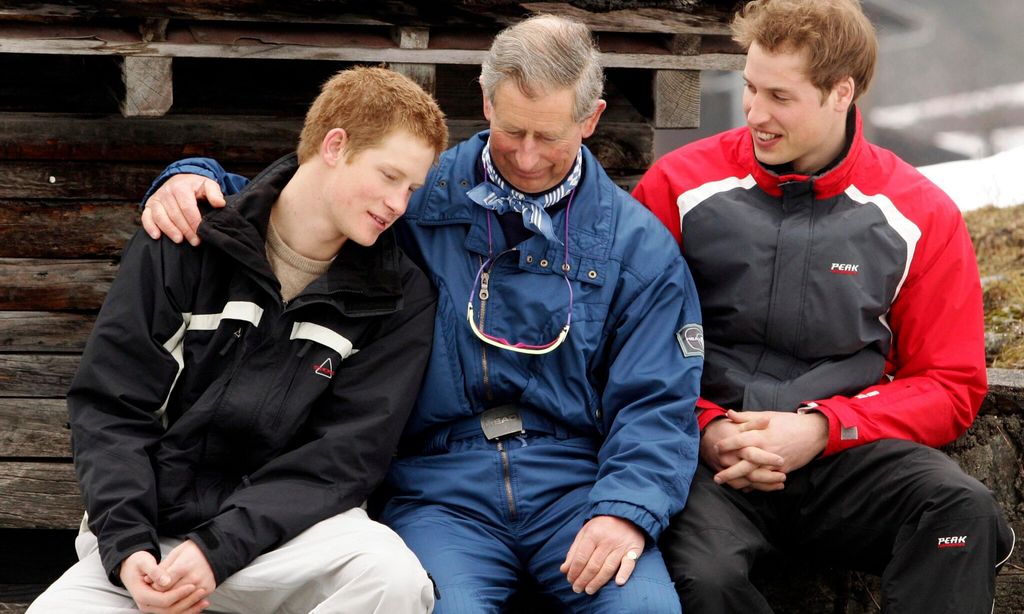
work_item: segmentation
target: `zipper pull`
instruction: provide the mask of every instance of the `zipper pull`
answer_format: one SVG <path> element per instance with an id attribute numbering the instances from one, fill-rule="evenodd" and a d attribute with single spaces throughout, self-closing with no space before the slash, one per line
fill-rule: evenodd
<path id="1" fill-rule="evenodd" d="M 479 292 L 479 297 L 481 301 L 487 300 L 489 296 L 488 283 L 489 285 L 489 272 L 483 271 L 481 274 L 481 286 Z"/>

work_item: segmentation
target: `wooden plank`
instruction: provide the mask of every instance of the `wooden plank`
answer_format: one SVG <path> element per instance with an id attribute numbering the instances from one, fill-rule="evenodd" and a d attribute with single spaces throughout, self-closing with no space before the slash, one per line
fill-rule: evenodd
<path id="1" fill-rule="evenodd" d="M 83 55 L 134 55 L 155 57 L 314 60 L 361 63 L 458 64 L 480 64 L 487 53 L 483 50 L 447 49 L 412 49 L 355 47 L 342 44 L 320 46 L 305 44 L 265 43 L 255 35 L 244 44 L 228 43 L 206 43 L 156 42 L 104 40 L 101 33 L 84 31 L 79 36 L 68 38 L 18 38 L 0 34 L 0 53 Z M 741 70 L 744 63 L 744 57 L 733 54 L 703 54 L 692 56 L 673 55 L 666 52 L 662 54 L 602 53 L 600 61 L 605 68 L 620 67 L 683 70 Z"/>
<path id="2" fill-rule="evenodd" d="M 127 241 L 139 227 L 139 206 L 135 201 L 81 202 L 74 201 L 56 202 L 0 200 L 0 258 L 113 258 L 119 255 Z"/>
<path id="3" fill-rule="evenodd" d="M 67 463 L 1 462 L 0 467 L 0 528 L 56 528 L 71 529 L 79 526 L 84 510 L 72 465 Z"/>
<path id="4" fill-rule="evenodd" d="M 213 115 L 166 116 L 157 118 L 129 119 L 115 115 L 98 116 L 93 115 L 20 113 L 0 113 L 0 156 L 6 161 L 28 159 L 38 160 L 85 161 L 152 161 L 162 164 L 188 156 L 210 156 L 226 163 L 241 161 L 268 164 L 279 157 L 294 151 L 303 122 L 302 112 L 290 117 Z"/>
<path id="5" fill-rule="evenodd" d="M 0 311 L 0 352 L 81 352 L 95 323 L 94 315 L 38 311 Z"/>
<path id="6" fill-rule="evenodd" d="M 6 161 L 0 168 L 0 199 L 17 198 L 41 199 L 68 198 L 110 200 L 139 200 L 153 180 L 165 165 L 127 162 L 99 162 L 93 163 L 72 161 L 60 162 Z"/>
<path id="7" fill-rule="evenodd" d="M 679 10 L 678 5 L 669 5 L 664 8 L 652 7 L 591 11 L 578 5 L 588 3 L 546 2 L 523 2 L 522 6 L 534 14 L 545 13 L 555 14 L 574 18 L 586 24 L 595 32 L 652 32 L 690 34 L 728 34 L 732 10 L 720 10 L 713 8 L 700 7 L 698 3 L 690 3 L 689 10 Z M 601 2 L 605 7 L 613 3 Z"/>
<path id="8" fill-rule="evenodd" d="M 99 308 L 116 274 L 117 264 L 108 260 L 56 260 L 0 258 L 0 277 L 4 282 L 0 287 L 0 310 L 95 310 Z"/>
<path id="9" fill-rule="evenodd" d="M 66 425 L 68 418 L 65 399 L 13 398 L 0 398 L 0 457 L 22 457 L 70 460 L 71 456 L 70 441 L 70 432 Z"/>
<path id="10" fill-rule="evenodd" d="M 706 27 L 710 29 L 721 29 L 730 16 L 715 0 L 688 0 L 681 12 L 679 0 L 646 1 L 641 4 L 651 8 L 590 12 L 577 6 L 596 6 L 603 10 L 609 2 L 525 2 L 510 0 L 454 0 L 447 2 L 417 2 L 413 0 L 392 0 L 370 4 L 356 0 L 293 0 L 286 3 L 267 0 L 106 0 L 102 3 L 82 0 L 64 0 L 60 2 L 36 2 L 0 7 L 1 18 L 52 22 L 56 18 L 158 18 L 273 22 L 383 25 L 508 24 L 530 12 L 550 12 L 580 17 L 595 27 L 637 28 Z"/>
<path id="11" fill-rule="evenodd" d="M 125 94 L 120 106 L 121 113 L 126 117 L 158 117 L 163 115 L 171 108 L 173 101 L 172 59 L 164 57 L 136 56 L 128 56 L 123 58 L 121 75 L 125 90 Z"/>
<path id="12" fill-rule="evenodd" d="M 60 398 L 66 394 L 80 361 L 80 355 L 37 354 L 0 354 L 0 397 Z"/>

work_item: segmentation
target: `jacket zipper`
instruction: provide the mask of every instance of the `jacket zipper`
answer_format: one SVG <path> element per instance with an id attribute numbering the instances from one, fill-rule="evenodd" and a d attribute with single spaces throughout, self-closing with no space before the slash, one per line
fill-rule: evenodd
<path id="1" fill-rule="evenodd" d="M 504 487 L 511 521 L 515 520 L 517 516 L 516 506 L 514 500 L 511 482 L 510 469 L 510 459 L 501 439 L 496 444 L 499 453 L 501 457 L 503 471 Z"/>
<path id="2" fill-rule="evenodd" d="M 499 440 L 496 445 L 501 458 L 503 474 L 504 487 L 509 513 L 512 520 L 516 519 L 517 513 L 512 490 L 510 470 L 510 459 L 502 441 Z M 484 329 L 487 301 L 489 297 L 489 283 L 490 271 L 481 271 L 481 284 L 479 292 L 480 306 L 480 315 L 478 325 L 481 331 Z M 481 342 L 483 383 L 485 397 L 488 401 L 493 399 L 489 378 L 487 350 L 487 345 Z"/>
<path id="3" fill-rule="evenodd" d="M 490 270 L 481 272 L 481 286 L 479 291 L 480 307 L 480 313 L 478 327 L 482 332 L 484 329 L 484 324 L 486 313 L 487 302 L 489 295 L 489 282 Z M 490 384 L 489 375 L 487 349 L 487 345 L 481 341 L 482 380 L 485 399 L 489 401 L 494 399 Z M 482 258 L 479 257 L 482 265 Z"/>

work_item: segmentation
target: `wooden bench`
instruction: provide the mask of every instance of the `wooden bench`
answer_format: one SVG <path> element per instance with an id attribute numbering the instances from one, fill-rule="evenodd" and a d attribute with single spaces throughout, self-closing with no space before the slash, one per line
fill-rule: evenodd
<path id="1" fill-rule="evenodd" d="M 0 579 L 0 612 L 19 612 L 41 590 L 74 561 L 73 539 L 82 515 L 82 506 L 71 463 L 65 406 L 62 396 L 78 358 L 75 354 L 64 355 L 13 353 L 0 355 L 0 379 L 6 389 L 0 403 Z M 1024 372 L 990 369 L 990 390 L 981 414 L 968 432 L 945 449 L 970 473 L 994 490 L 1018 535 L 1024 535 Z M 778 613 L 842 612 L 850 614 L 877 611 L 878 578 L 839 569 L 811 569 L 792 562 L 779 561 L 756 569 L 755 582 L 762 588 Z M 1016 552 L 1000 574 L 996 612 L 1024 612 L 1024 569 L 1020 552 Z M 24 319 L 57 326 L 51 314 L 35 312 Z"/>

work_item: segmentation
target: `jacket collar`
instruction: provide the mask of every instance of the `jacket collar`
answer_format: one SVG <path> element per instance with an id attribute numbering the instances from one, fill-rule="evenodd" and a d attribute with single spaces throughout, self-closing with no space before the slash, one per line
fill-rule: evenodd
<path id="1" fill-rule="evenodd" d="M 488 212 L 465 196 L 466 192 L 481 181 L 480 156 L 490 131 L 482 131 L 444 153 L 427 183 L 426 194 L 411 204 L 406 216 L 407 223 L 428 226 L 463 224 L 471 225 L 464 245 L 468 250 L 486 256 L 488 252 L 486 221 Z M 574 195 L 569 214 L 569 246 L 570 260 L 585 260 L 592 266 L 609 258 L 612 243 L 613 217 L 617 189 L 588 149 L 583 145 L 583 175 Z M 536 255 L 534 260 L 547 259 L 553 271 L 560 272 L 565 250 L 562 246 L 548 242 L 543 236 L 536 235 L 520 244 L 525 257 L 528 252 Z M 492 220 L 491 240 L 495 252 L 505 248 L 504 238 L 498 224 Z M 558 238 L 565 238 L 565 210 L 555 215 L 554 224 Z"/>
<path id="2" fill-rule="evenodd" d="M 859 108 L 853 106 L 847 120 L 848 133 L 852 129 L 852 137 L 843 158 L 820 174 L 814 175 L 807 175 L 796 173 L 779 174 L 767 168 L 758 161 L 754 153 L 752 138 L 749 130 L 742 129 L 744 136 L 740 140 L 738 154 L 744 167 L 748 168 L 759 186 L 770 195 L 777 197 L 782 195 L 782 184 L 797 182 L 811 184 L 816 199 L 830 198 L 841 193 L 849 187 L 853 173 L 858 165 L 858 160 L 865 147 L 862 125 L 862 120 Z"/>
<path id="3" fill-rule="evenodd" d="M 280 286 L 268 263 L 265 250 L 266 234 L 271 208 L 298 167 L 297 155 L 290 154 L 271 164 L 241 191 L 228 198 L 225 208 L 208 210 L 199 227 L 199 234 L 203 241 L 225 253 L 276 289 Z M 389 229 L 372 246 L 364 247 L 350 240 L 345 242 L 328 271 L 308 286 L 296 300 L 307 295 L 352 295 L 344 300 L 348 308 L 342 307 L 343 311 L 384 308 L 401 304 L 402 289 L 398 249 L 393 232 Z"/>

